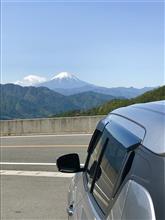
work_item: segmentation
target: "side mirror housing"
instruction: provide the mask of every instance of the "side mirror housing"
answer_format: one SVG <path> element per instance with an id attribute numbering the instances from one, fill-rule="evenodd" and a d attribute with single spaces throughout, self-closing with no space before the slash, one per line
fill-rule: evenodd
<path id="1" fill-rule="evenodd" d="M 57 159 L 57 165 L 58 169 L 60 172 L 69 173 L 74 173 L 83 171 L 83 168 L 80 167 L 80 162 L 79 155 L 75 153 L 71 154 L 64 155 L 62 156 Z"/>

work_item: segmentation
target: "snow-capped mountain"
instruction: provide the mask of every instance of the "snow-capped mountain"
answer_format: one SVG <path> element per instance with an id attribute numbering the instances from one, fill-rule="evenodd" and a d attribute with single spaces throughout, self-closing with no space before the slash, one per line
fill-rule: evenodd
<path id="1" fill-rule="evenodd" d="M 51 81 L 52 80 L 56 79 L 54 80 L 60 80 L 67 79 L 67 80 L 71 79 L 74 80 L 72 79 L 77 80 L 79 80 L 75 75 L 67 72 L 62 72 L 58 74 L 53 77 L 52 77 Z"/>
<path id="2" fill-rule="evenodd" d="M 148 91 L 154 88 L 152 87 L 145 87 L 140 89 L 131 87 L 128 88 L 124 87 L 109 88 L 97 86 L 93 84 L 88 83 L 77 78 L 74 74 L 66 72 L 62 72 L 54 76 L 49 80 L 41 83 L 38 83 L 32 84 L 36 87 L 46 87 L 57 92 L 67 96 L 81 93 L 86 92 L 94 92 L 102 94 L 109 95 L 116 97 L 119 97 L 132 98 L 142 94 L 147 91 Z"/>
<path id="3" fill-rule="evenodd" d="M 62 89 L 72 89 L 79 88 L 90 85 L 90 84 L 87 83 L 83 81 L 78 79 L 75 75 L 67 72 L 62 72 L 52 77 L 51 80 L 48 81 L 40 84 L 37 84 L 37 86 L 41 86 L 48 87 L 48 88 L 53 90 Z"/>

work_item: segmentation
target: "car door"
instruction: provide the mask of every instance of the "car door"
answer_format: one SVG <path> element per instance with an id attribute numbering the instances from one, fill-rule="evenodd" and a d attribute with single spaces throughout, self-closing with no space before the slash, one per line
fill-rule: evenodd
<path id="1" fill-rule="evenodd" d="M 76 186 L 75 195 L 75 199 L 76 203 L 74 208 L 74 212 L 72 218 L 76 220 L 81 219 L 96 219 L 96 215 L 98 220 L 99 219 L 103 219 L 97 213 L 97 209 L 95 212 L 95 209 L 92 204 L 92 195 L 90 192 L 91 187 L 93 182 L 93 178 L 94 178 L 97 165 L 98 162 L 101 154 L 106 142 L 106 137 L 104 132 L 97 131 L 96 134 L 95 138 L 93 138 L 93 142 L 90 146 L 90 151 L 88 154 L 87 160 L 85 165 L 86 167 L 86 172 L 83 173 L 79 179 L 79 180 Z"/>
<path id="2" fill-rule="evenodd" d="M 77 174 L 76 174 L 70 186 L 68 200 L 68 213 L 70 212 L 69 218 L 72 219 L 79 219 L 79 216 L 81 216 L 79 211 L 80 209 L 81 204 L 84 198 L 87 194 L 87 189 L 85 185 L 84 184 L 84 177 L 85 173 L 79 173 Z M 100 129 L 96 129 L 91 139 L 88 149 L 88 153 L 85 165 L 85 169 L 87 169 L 92 163 L 92 161 L 96 161 L 99 157 L 100 152 L 101 152 L 103 138 L 102 140 L 103 127 L 100 131 Z M 91 179 L 89 185 L 92 181 L 92 178 L 89 179 Z"/>
<path id="3" fill-rule="evenodd" d="M 111 121 L 105 128 L 100 138 L 95 147 L 89 156 L 89 160 L 85 171 L 82 176 L 82 179 L 77 186 L 77 192 L 76 194 L 80 196 L 79 202 L 75 208 L 75 219 L 99 219 L 97 220 L 107 219 L 108 215 L 113 204 L 114 197 L 126 175 L 129 170 L 128 163 L 129 167 L 132 162 L 134 155 L 134 150 L 139 145 L 141 140 L 130 132 L 116 123 Z"/>

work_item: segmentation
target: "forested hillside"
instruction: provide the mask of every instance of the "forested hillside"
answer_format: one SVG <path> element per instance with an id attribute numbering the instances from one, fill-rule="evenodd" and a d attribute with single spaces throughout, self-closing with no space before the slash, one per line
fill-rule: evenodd
<path id="1" fill-rule="evenodd" d="M 115 109 L 133 104 L 140 103 L 144 103 L 154 101 L 165 100 L 165 86 L 161 86 L 163 87 L 160 87 L 151 91 L 144 93 L 144 94 L 132 99 L 116 99 L 105 103 L 105 104 L 98 106 L 100 107 L 93 108 L 87 111 L 76 111 L 67 112 L 63 114 L 58 115 L 61 116 L 70 116 L 89 115 L 105 115 Z"/>
<path id="2" fill-rule="evenodd" d="M 114 97 L 109 95 L 100 94 L 93 92 L 86 92 L 79 94 L 69 96 L 65 96 L 56 92 L 45 87 L 32 87 L 34 86 L 24 87 L 18 85 L 10 84 L 0 85 L 1 98 L 0 113 L 0 119 L 6 119 L 27 118 L 31 118 L 48 117 L 52 115 L 61 114 L 61 113 L 76 110 L 82 110 L 84 111 L 100 105 L 110 100 L 114 99 Z"/>

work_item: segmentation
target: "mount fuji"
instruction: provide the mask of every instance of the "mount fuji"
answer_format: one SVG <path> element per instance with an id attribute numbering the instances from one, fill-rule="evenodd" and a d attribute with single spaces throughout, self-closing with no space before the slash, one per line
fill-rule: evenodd
<path id="1" fill-rule="evenodd" d="M 37 86 L 43 86 L 48 87 L 48 88 L 53 90 L 62 89 L 71 89 L 80 88 L 86 86 L 92 86 L 92 85 L 85 82 L 79 79 L 73 74 L 66 72 L 63 72 L 59 73 L 60 74 L 54 76 L 51 80 L 43 83 L 38 84 Z"/>
<path id="2" fill-rule="evenodd" d="M 87 92 L 93 92 L 102 94 L 109 95 L 116 97 L 133 98 L 144 93 L 154 88 L 152 87 L 145 87 L 140 89 L 132 87 L 127 88 L 125 87 L 121 87 L 109 88 L 97 86 L 86 82 L 79 79 L 73 74 L 66 72 L 62 72 L 52 77 L 52 79 L 51 80 L 38 84 L 34 85 L 37 87 L 41 87 L 40 86 L 49 88 L 50 89 L 62 94 L 66 96 L 82 93 Z"/>

